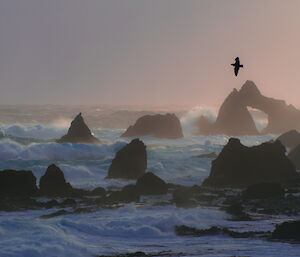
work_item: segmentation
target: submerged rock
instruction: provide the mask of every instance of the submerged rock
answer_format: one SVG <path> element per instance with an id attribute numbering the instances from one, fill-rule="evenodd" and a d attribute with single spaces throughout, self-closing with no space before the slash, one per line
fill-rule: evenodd
<path id="1" fill-rule="evenodd" d="M 70 194 L 73 189 L 69 182 L 68 184 L 66 181 L 63 173 L 59 167 L 53 164 L 47 168 L 47 169 L 44 175 L 41 177 L 40 182 L 40 190 L 42 195 L 59 196 L 67 195 Z"/>
<path id="2" fill-rule="evenodd" d="M 142 141 L 138 139 L 134 139 L 128 144 L 116 153 L 116 155 L 111 164 L 109 168 L 108 174 L 107 178 L 117 178 L 132 179 L 136 179 L 140 177 L 144 174 L 147 167 L 147 158 L 146 147 Z"/>
<path id="3" fill-rule="evenodd" d="M 201 154 L 194 157 L 196 158 L 213 158 L 213 159 L 217 157 L 218 155 L 214 152 L 209 152 L 211 153 L 203 154 Z"/>
<path id="4" fill-rule="evenodd" d="M 136 187 L 138 192 L 143 195 L 166 194 L 168 189 L 166 184 L 165 181 L 160 178 L 152 173 L 153 172 L 148 172 L 138 179 L 136 183 Z"/>
<path id="5" fill-rule="evenodd" d="M 252 220 L 249 214 L 246 213 L 244 208 L 242 204 L 238 201 L 234 200 L 227 206 L 226 206 L 225 210 L 228 214 L 232 215 L 232 218 L 229 220 L 236 221 L 250 221 Z"/>
<path id="6" fill-rule="evenodd" d="M 284 197 L 285 193 L 285 191 L 283 187 L 278 183 L 269 183 L 264 182 L 256 184 L 255 184 L 248 187 L 242 192 L 242 196 L 245 198 L 250 199 L 254 199 L 273 198 L 280 198 Z"/>
<path id="7" fill-rule="evenodd" d="M 82 116 L 80 112 L 72 122 L 67 134 L 62 137 L 56 142 L 61 143 L 65 142 L 74 143 L 82 143 L 95 144 L 100 143 L 100 140 L 93 136 L 90 130 L 87 125 L 86 125 Z"/>
<path id="8" fill-rule="evenodd" d="M 295 220 L 297 221 L 292 221 L 284 222 L 280 224 L 277 224 L 275 229 L 272 234 L 272 238 L 275 239 L 289 240 L 293 240 L 300 241 L 300 220 Z"/>
<path id="9" fill-rule="evenodd" d="M 38 189 L 36 185 L 36 178 L 33 174 L 32 171 L 18 170 L 2 170 L 4 171 L 0 171 L 0 195 L 3 196 L 14 196 L 25 197 L 37 195 Z"/>
<path id="10" fill-rule="evenodd" d="M 284 133 L 277 138 L 286 148 L 293 149 L 300 144 L 300 133 L 299 133 L 295 130 L 291 130 L 285 133 Z"/>
<path id="11" fill-rule="evenodd" d="M 166 114 L 164 115 L 158 114 L 154 115 L 145 115 L 138 119 L 134 125 L 129 127 L 121 137 L 130 137 L 149 136 L 153 136 L 159 138 L 164 138 L 171 139 L 182 138 L 183 134 L 180 122 L 175 114 Z"/>
<path id="12" fill-rule="evenodd" d="M 135 185 L 128 185 L 124 187 L 123 187 L 121 191 L 115 191 L 111 193 L 108 197 L 104 198 L 105 203 L 109 204 L 110 203 L 118 203 L 123 202 L 127 203 L 132 202 L 138 202 L 140 198 L 140 195 L 138 191 L 137 190 Z"/>
<path id="13" fill-rule="evenodd" d="M 299 177 L 294 166 L 285 154 L 285 148 L 279 141 L 263 143 L 257 146 L 248 147 L 241 144 L 239 139 L 234 138 L 230 138 L 227 144 L 223 148 L 221 152 L 216 159 L 212 161 L 211 171 L 209 177 L 202 184 L 206 186 L 222 186 L 245 187 L 256 183 L 265 182 L 284 183 L 288 181 Z"/>
<path id="14" fill-rule="evenodd" d="M 264 236 L 269 235 L 269 232 L 259 231 L 253 231 L 239 232 L 230 230 L 227 228 L 221 228 L 214 226 L 213 226 L 208 229 L 199 229 L 183 225 L 179 226 L 175 226 L 175 231 L 176 235 L 181 236 L 212 236 L 221 234 L 229 236 L 235 238 L 245 238 L 257 236 Z"/>

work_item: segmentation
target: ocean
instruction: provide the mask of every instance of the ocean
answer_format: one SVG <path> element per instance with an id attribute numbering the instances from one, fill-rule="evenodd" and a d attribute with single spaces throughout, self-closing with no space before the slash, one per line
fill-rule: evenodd
<path id="1" fill-rule="evenodd" d="M 127 204 L 114 208 L 100 208 L 90 213 L 69 214 L 42 220 L 39 216 L 55 212 L 59 209 L 26 210 L 17 212 L 0 212 L 0 257 L 26 256 L 30 257 L 85 256 L 110 255 L 140 251 L 151 253 L 167 252 L 171 256 L 300 256 L 300 246 L 296 244 L 269 241 L 257 238 L 233 238 L 223 235 L 196 237 L 177 237 L 173 228 L 177 225 L 184 225 L 200 228 L 209 228 L 213 226 L 227 227 L 235 231 L 272 231 L 277 223 L 299 217 L 279 215 L 257 215 L 254 221 L 230 221 L 230 215 L 218 208 L 203 206 L 188 209 L 180 208 L 168 203 L 172 196 L 168 194 L 163 196 L 143 196 L 140 202 Z M 124 131 L 123 124 L 114 124 L 109 128 L 103 128 L 95 121 L 91 122 L 93 134 L 103 142 L 99 145 L 75 144 L 65 143 L 59 144 L 54 141 L 67 132 L 69 120 L 62 116 L 54 123 L 41 116 L 34 115 L 20 121 L 18 117 L 11 118 L 2 108 L 3 117 L 1 121 L 0 152 L 0 169 L 32 170 L 38 180 L 45 172 L 47 167 L 53 163 L 59 166 L 64 173 L 67 181 L 77 188 L 90 189 L 98 187 L 117 189 L 136 182 L 131 180 L 106 179 L 109 166 L 117 151 L 130 142 L 130 138 L 119 138 Z M 211 158 L 193 158 L 200 154 L 212 152 L 219 153 L 230 138 L 222 135 L 212 136 L 192 136 L 190 124 L 195 115 L 195 109 L 192 113 L 185 111 L 177 111 L 183 124 L 185 138 L 173 140 L 144 137 L 140 138 L 147 146 L 148 165 L 147 169 L 168 182 L 189 186 L 200 185 L 209 174 L 211 165 Z M 277 135 L 239 137 L 242 143 L 249 146 L 258 144 L 276 138 Z M 118 112 L 124 118 L 124 111 L 110 109 L 108 113 Z M 128 116 L 133 117 L 140 115 L 140 111 L 134 114 L 128 111 Z M 76 114 L 73 109 L 68 113 Z M 30 107 L 27 112 L 31 112 Z"/>

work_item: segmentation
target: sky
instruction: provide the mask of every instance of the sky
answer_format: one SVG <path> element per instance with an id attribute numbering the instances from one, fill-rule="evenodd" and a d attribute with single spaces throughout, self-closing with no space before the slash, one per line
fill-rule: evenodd
<path id="1" fill-rule="evenodd" d="M 246 80 L 253 80 L 264 95 L 285 100 L 299 108 L 300 84 L 300 1 L 296 0 L 163 0 L 0 0 L 0 104 L 67 104 L 84 105 L 88 104 L 141 105 L 179 105 L 218 106 L 233 88 L 240 88 Z M 244 67 L 236 78 L 231 65 L 237 55 Z"/>

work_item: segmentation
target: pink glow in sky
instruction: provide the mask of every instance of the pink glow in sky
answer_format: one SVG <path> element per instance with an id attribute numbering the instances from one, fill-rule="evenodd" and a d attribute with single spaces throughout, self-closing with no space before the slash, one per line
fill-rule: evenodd
<path id="1" fill-rule="evenodd" d="M 264 0 L 223 0 L 186 0 L 182 1 L 170 0 L 155 1 L 141 0 L 109 0 L 105 1 L 57 0 L 46 1 L 32 0 L 20 1 L 0 0 L 0 104 L 100 104 L 201 105 L 219 105 L 234 86 L 238 88 L 247 80 L 253 80 L 265 95 L 283 99 L 300 108 L 300 1 Z M 230 65 L 238 55 L 245 67 L 236 78 Z"/>

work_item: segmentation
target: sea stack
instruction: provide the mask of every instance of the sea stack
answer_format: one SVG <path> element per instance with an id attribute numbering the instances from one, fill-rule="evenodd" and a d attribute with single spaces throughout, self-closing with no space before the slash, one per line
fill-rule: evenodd
<path id="1" fill-rule="evenodd" d="M 44 175 L 41 177 L 40 182 L 40 190 L 42 195 L 59 196 L 65 195 L 69 194 L 72 190 L 73 189 L 69 182 L 68 184 L 65 179 L 64 174 L 59 167 L 53 164 L 47 168 L 47 169 Z"/>
<path id="2" fill-rule="evenodd" d="M 257 183 L 266 182 L 278 183 L 283 184 L 299 177 L 294 166 L 285 154 L 285 148 L 280 141 L 262 143 L 262 144 L 256 146 L 248 147 L 241 144 L 239 139 L 235 138 L 230 138 L 228 143 L 224 147 L 216 159 L 212 161 L 211 171 L 209 176 L 203 183 L 203 185 L 208 186 L 225 187 L 229 186 L 236 187 L 246 187 Z"/>
<path id="3" fill-rule="evenodd" d="M 183 137 L 182 127 L 178 118 L 175 114 L 168 114 L 170 113 L 164 115 L 160 114 L 152 115 L 145 115 L 138 119 L 134 125 L 129 127 L 121 137 L 133 137 L 148 136 L 152 136 L 158 138 L 175 139 Z"/>
<path id="4" fill-rule="evenodd" d="M 114 178 L 133 179 L 137 179 L 142 176 L 143 176 L 147 167 L 147 158 L 146 147 L 142 141 L 136 138 L 116 153 L 116 155 L 111 164 L 109 168 L 108 174 L 107 178 Z"/>
<path id="5" fill-rule="evenodd" d="M 81 113 L 79 113 L 72 122 L 67 134 L 62 137 L 58 140 L 55 142 L 62 143 L 66 142 L 71 143 L 79 143 L 96 144 L 100 143 L 100 140 L 93 136 L 90 129 L 88 127 L 84 121 L 83 117 L 82 117 Z"/>

